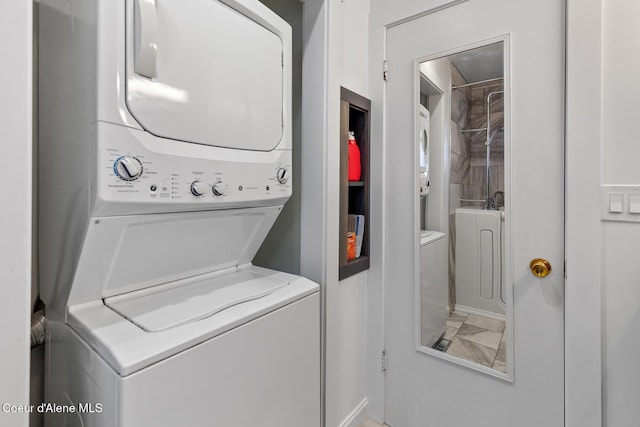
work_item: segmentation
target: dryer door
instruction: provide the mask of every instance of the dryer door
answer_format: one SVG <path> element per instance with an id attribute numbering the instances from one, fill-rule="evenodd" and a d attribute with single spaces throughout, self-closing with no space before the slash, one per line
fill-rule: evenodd
<path id="1" fill-rule="evenodd" d="M 269 151 L 274 149 L 283 138 L 283 122 L 287 80 L 290 71 L 284 68 L 290 53 L 290 27 L 259 2 L 252 12 L 236 4 L 237 10 L 216 0 L 127 0 L 127 67 L 126 101 L 130 112 L 145 130 L 157 136 L 194 143 L 238 149 Z"/>

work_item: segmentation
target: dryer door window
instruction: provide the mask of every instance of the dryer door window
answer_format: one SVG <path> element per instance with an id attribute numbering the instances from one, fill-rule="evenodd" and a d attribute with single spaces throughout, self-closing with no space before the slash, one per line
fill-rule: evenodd
<path id="1" fill-rule="evenodd" d="M 283 99 L 284 90 L 283 43 L 278 35 L 233 8 L 214 0 L 129 0 L 127 11 L 127 69 L 126 102 L 131 113 L 145 130 L 160 137 L 208 145 L 238 149 L 269 151 L 275 148 L 283 137 Z"/>

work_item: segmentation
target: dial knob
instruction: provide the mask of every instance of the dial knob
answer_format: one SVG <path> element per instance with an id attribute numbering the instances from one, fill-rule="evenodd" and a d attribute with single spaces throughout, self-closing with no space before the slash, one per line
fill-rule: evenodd
<path id="1" fill-rule="evenodd" d="M 195 181 L 191 183 L 190 189 L 191 193 L 195 196 L 200 196 L 204 195 L 207 191 L 208 185 L 205 183 L 201 181 Z"/>
<path id="2" fill-rule="evenodd" d="M 285 167 L 281 167 L 277 169 L 276 176 L 277 181 L 281 184 L 285 184 L 287 182 L 288 178 L 288 172 L 286 168 Z"/>
<path id="3" fill-rule="evenodd" d="M 214 195 L 216 196 L 220 196 L 224 195 L 228 192 L 229 186 L 225 183 L 221 182 L 217 182 L 217 183 L 213 185 L 212 190 Z"/>
<path id="4" fill-rule="evenodd" d="M 129 156 L 121 156 L 115 161 L 113 169 L 116 175 L 121 179 L 127 181 L 133 181 L 137 179 L 142 175 L 143 169 L 142 163 L 135 157 Z"/>

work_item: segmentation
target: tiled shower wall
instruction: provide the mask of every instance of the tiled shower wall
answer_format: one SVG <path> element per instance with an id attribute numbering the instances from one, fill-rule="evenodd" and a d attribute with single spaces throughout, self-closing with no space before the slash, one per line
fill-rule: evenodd
<path id="1" fill-rule="evenodd" d="M 473 199 L 486 199 L 486 148 L 485 143 L 487 135 L 486 131 L 469 133 L 471 163 L 469 192 L 463 197 Z M 487 120 L 487 105 L 486 100 L 488 95 L 493 92 L 502 91 L 503 87 L 502 81 L 476 86 L 470 88 L 470 118 L 469 129 L 486 128 Z M 504 132 L 498 132 L 492 140 L 490 158 L 491 190 L 492 195 L 497 191 L 504 191 Z M 504 94 L 500 93 L 492 96 L 490 106 L 490 129 L 496 129 L 504 125 Z"/>
<path id="2" fill-rule="evenodd" d="M 486 128 L 487 118 L 487 96 L 492 92 L 502 91 L 502 83 L 498 82 L 452 90 L 451 125 L 451 140 L 450 211 L 452 215 L 457 207 L 464 206 L 482 208 L 483 203 L 460 203 L 460 198 L 481 200 L 486 198 L 486 131 L 468 132 L 461 132 L 465 130 Z M 498 132 L 492 140 L 490 160 L 491 180 L 491 195 L 497 191 L 504 191 L 504 132 Z M 497 94 L 492 96 L 490 108 L 491 112 L 490 122 L 492 130 L 504 125 L 504 94 Z M 459 85 L 466 83 L 456 68 L 452 66 L 453 84 Z"/>

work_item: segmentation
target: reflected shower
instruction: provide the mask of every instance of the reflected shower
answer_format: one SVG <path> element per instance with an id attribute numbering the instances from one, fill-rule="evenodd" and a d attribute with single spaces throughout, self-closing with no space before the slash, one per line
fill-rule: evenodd
<path id="1" fill-rule="evenodd" d="M 487 136 L 485 144 L 486 146 L 486 196 L 485 209 L 490 210 L 498 209 L 502 206 L 504 206 L 504 194 L 501 190 L 493 194 L 491 188 L 491 175 L 490 171 L 491 161 L 490 157 L 491 151 L 491 144 L 495 135 L 500 132 L 504 132 L 504 125 L 491 130 L 489 117 L 490 113 L 490 99 L 492 95 L 505 93 L 502 91 L 497 91 L 489 94 L 487 98 Z M 501 199 L 502 203 L 497 205 L 496 201 L 497 199 Z M 500 197 L 497 193 L 501 193 L 502 197 Z"/>

